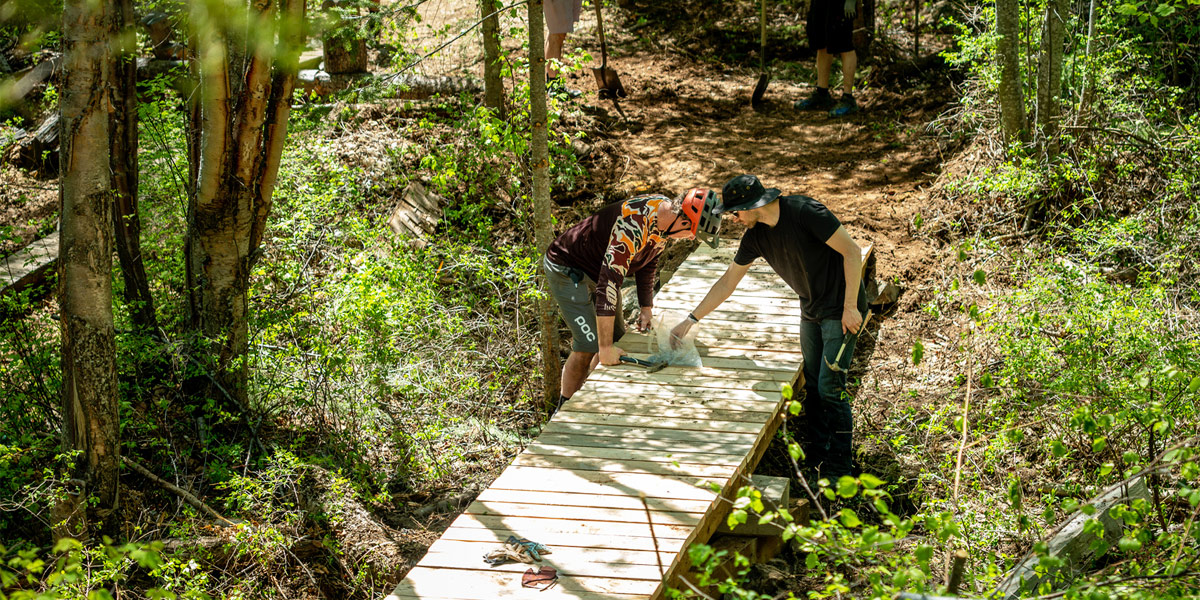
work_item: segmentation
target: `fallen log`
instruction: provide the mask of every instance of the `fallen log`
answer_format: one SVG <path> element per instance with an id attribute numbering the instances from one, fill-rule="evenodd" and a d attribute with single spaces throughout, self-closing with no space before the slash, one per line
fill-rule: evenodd
<path id="1" fill-rule="evenodd" d="M 60 55 L 55 55 L 18 74 L 13 81 L 0 84 L 0 110 L 25 104 L 28 98 L 34 91 L 42 88 L 60 68 L 62 60 Z"/>
<path id="2" fill-rule="evenodd" d="M 60 114 L 56 111 L 47 116 L 33 133 L 28 133 L 15 139 L 5 152 L 4 161 L 30 171 L 35 171 L 40 178 L 50 178 L 58 175 L 59 121 Z"/>

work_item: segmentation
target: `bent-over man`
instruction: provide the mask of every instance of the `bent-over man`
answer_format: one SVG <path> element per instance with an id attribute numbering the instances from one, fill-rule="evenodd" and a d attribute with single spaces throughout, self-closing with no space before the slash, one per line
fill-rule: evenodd
<path id="1" fill-rule="evenodd" d="M 867 302 L 860 284 L 862 261 L 860 248 L 837 219 L 822 203 L 802 195 L 782 196 L 780 189 L 765 189 L 755 175 L 740 175 L 730 180 L 723 188 L 722 201 L 713 212 L 726 215 L 748 227 L 732 263 L 688 318 L 673 328 L 672 335 L 681 339 L 695 323 L 709 314 L 729 297 L 754 261 L 762 256 L 799 297 L 802 311 L 801 344 L 804 362 L 805 392 L 803 404 L 809 425 L 806 453 L 808 465 L 817 465 L 822 476 L 835 478 L 851 474 L 853 414 L 845 394 L 846 375 Z M 847 346 L 838 365 L 843 371 L 830 370 L 825 362 L 833 363 L 844 339 Z"/>
<path id="2" fill-rule="evenodd" d="M 624 332 L 621 316 L 621 284 L 627 275 L 635 275 L 639 308 L 638 328 L 645 331 L 650 326 L 657 261 L 668 239 L 690 239 L 697 237 L 715 248 L 719 240 L 720 217 L 713 212 L 717 204 L 716 193 L 698 187 L 673 200 L 661 195 L 645 195 L 610 204 L 563 233 L 549 247 L 544 258 L 544 266 L 550 289 L 572 334 L 572 350 L 563 368 L 559 405 L 571 397 L 583 384 L 596 362 L 614 366 L 626 352 L 615 345 Z"/>

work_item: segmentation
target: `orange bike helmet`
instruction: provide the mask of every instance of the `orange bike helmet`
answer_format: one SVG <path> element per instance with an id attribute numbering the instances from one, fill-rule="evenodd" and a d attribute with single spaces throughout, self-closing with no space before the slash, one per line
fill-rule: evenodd
<path id="1" fill-rule="evenodd" d="M 688 191 L 684 196 L 681 211 L 689 220 L 691 224 L 691 231 L 697 239 L 706 243 L 714 249 L 718 247 L 721 218 L 713 213 L 713 208 L 717 206 L 718 202 L 716 193 L 711 190 L 703 188 L 696 188 Z"/>

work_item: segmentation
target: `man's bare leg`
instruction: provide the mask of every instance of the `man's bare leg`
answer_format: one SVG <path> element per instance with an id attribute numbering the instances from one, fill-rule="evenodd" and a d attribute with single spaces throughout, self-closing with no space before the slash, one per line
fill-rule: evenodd
<path id="1" fill-rule="evenodd" d="M 593 353 L 572 351 L 564 364 L 562 373 L 561 396 L 568 398 L 580 389 L 594 367 L 593 362 L 599 356 Z"/>
<path id="2" fill-rule="evenodd" d="M 843 93 L 852 95 L 857 59 L 855 50 L 841 53 L 842 70 L 843 82 L 842 80 Z M 828 70 L 825 78 L 828 82 Z"/>
<path id="3" fill-rule="evenodd" d="M 548 34 L 545 53 L 546 63 L 546 73 L 547 79 L 553 79 L 559 75 L 556 66 L 556 61 L 561 62 L 563 46 L 567 35 L 564 33 Z"/>
<path id="4" fill-rule="evenodd" d="M 816 63 L 817 69 L 817 88 L 829 89 L 830 77 L 832 68 L 833 56 L 825 49 L 821 49 L 817 51 Z"/>

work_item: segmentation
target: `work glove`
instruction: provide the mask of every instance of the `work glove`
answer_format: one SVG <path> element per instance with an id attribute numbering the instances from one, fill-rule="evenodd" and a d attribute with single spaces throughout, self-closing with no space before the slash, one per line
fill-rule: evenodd
<path id="1" fill-rule="evenodd" d="M 844 9 L 844 14 L 847 19 L 853 19 L 856 14 L 856 0 L 845 0 Z"/>

